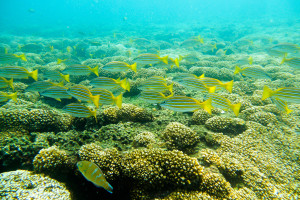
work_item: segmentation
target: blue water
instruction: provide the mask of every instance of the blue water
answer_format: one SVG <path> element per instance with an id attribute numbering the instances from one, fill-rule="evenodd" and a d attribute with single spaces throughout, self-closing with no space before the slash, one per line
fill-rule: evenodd
<path id="1" fill-rule="evenodd" d="M 50 1 L 30 0 L 26 1 L 16 0 L 1 0 L 0 7 L 0 27 L 1 31 L 7 31 L 28 30 L 32 29 L 36 32 L 52 29 L 57 31 L 79 29 L 86 32 L 93 30 L 99 30 L 103 27 L 108 27 L 112 29 L 120 27 L 126 27 L 130 26 L 131 30 L 140 25 L 145 26 L 152 24 L 160 24 L 166 27 L 170 25 L 177 26 L 191 25 L 195 24 L 208 26 L 213 24 L 228 25 L 235 23 L 239 23 L 247 25 L 256 22 L 260 23 L 265 22 L 275 25 L 284 21 L 293 22 L 299 18 L 300 14 L 300 0 L 251 0 L 246 1 L 234 0 L 230 0 L 226 1 L 222 0 L 175 0 L 171 1 L 165 0 L 113 0 L 109 1 L 99 0 L 54 0 Z"/>

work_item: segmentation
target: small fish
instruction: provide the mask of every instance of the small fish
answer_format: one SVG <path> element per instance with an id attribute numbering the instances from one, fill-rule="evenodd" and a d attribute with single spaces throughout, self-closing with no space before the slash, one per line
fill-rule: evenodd
<path id="1" fill-rule="evenodd" d="M 0 56 L 0 63 L 11 63 L 16 62 L 21 60 L 23 61 L 27 61 L 25 54 L 18 55 L 14 54 L 5 54 L 1 53 Z"/>
<path id="2" fill-rule="evenodd" d="M 209 96 L 212 100 L 212 106 L 214 107 L 218 107 L 225 110 L 231 109 L 234 113 L 236 117 L 237 115 L 238 117 L 241 106 L 241 103 L 233 104 L 226 98 L 218 94 L 210 94 Z"/>
<path id="3" fill-rule="evenodd" d="M 0 102 L 5 102 L 11 99 L 16 102 L 17 102 L 17 92 L 10 94 L 3 92 L 0 91 Z"/>
<path id="4" fill-rule="evenodd" d="M 57 64 L 60 64 L 65 62 L 69 59 L 61 59 L 57 58 Z"/>
<path id="5" fill-rule="evenodd" d="M 237 60 L 235 64 L 238 66 L 247 65 L 249 64 L 250 65 L 254 64 L 253 63 L 253 57 L 251 56 L 247 58 L 246 57 L 238 60 L 238 62 Z"/>
<path id="6" fill-rule="evenodd" d="M 91 80 L 90 84 L 95 87 L 98 88 L 102 88 L 110 90 L 111 89 L 115 89 L 120 87 L 124 89 L 125 90 L 130 91 L 130 84 L 127 80 L 126 78 L 122 80 L 119 79 L 121 78 L 115 79 L 104 77 L 99 77 L 92 80 Z"/>
<path id="7" fill-rule="evenodd" d="M 24 67 L 14 66 L 6 66 L 4 67 L 0 67 L 0 72 L 1 76 L 6 78 L 23 79 L 28 79 L 29 76 L 33 78 L 33 79 L 37 81 L 38 77 L 38 70 L 37 70 L 30 72 L 25 68 Z"/>
<path id="8" fill-rule="evenodd" d="M 227 51 L 227 50 L 220 49 L 216 52 L 216 56 L 225 56 Z"/>
<path id="9" fill-rule="evenodd" d="M 275 104 L 278 109 L 286 113 L 287 114 L 291 113 L 293 110 L 289 109 L 286 101 L 284 101 L 278 98 L 271 97 L 272 102 Z"/>
<path id="10" fill-rule="evenodd" d="M 93 46 L 101 46 L 102 45 L 101 42 L 95 41 L 90 41 L 90 44 Z"/>
<path id="11" fill-rule="evenodd" d="M 126 71 L 130 69 L 134 71 L 136 74 L 137 70 L 137 64 L 135 63 L 131 65 L 128 64 L 124 62 L 118 61 L 113 61 L 108 63 L 102 68 L 104 69 L 111 72 L 122 72 Z"/>
<path id="12" fill-rule="evenodd" d="M 53 45 L 50 45 L 49 47 L 52 52 L 54 49 Z"/>
<path id="13" fill-rule="evenodd" d="M 138 89 L 143 91 L 148 90 L 156 91 L 159 92 L 163 92 L 167 90 L 171 92 L 172 94 L 173 92 L 173 83 L 168 86 L 165 82 L 155 81 L 151 80 L 147 80 L 144 82 L 139 86 L 138 85 Z"/>
<path id="14" fill-rule="evenodd" d="M 270 48 L 266 50 L 269 55 L 277 57 L 286 57 L 287 55 L 287 53 L 279 51 L 278 51 Z"/>
<path id="15" fill-rule="evenodd" d="M 262 101 L 270 97 L 276 97 L 282 100 L 287 102 L 300 104 L 300 88 L 294 88 L 288 87 L 280 88 L 274 91 L 269 88 L 269 87 L 265 85 L 263 89 Z"/>
<path id="16" fill-rule="evenodd" d="M 176 81 L 176 83 L 178 79 L 179 80 L 186 78 L 195 78 L 199 79 L 204 77 L 204 74 L 203 74 L 200 76 L 199 77 L 193 74 L 185 73 L 178 73 L 174 78 L 173 76 L 173 81 Z"/>
<path id="17" fill-rule="evenodd" d="M 151 43 L 152 42 L 144 38 L 138 38 L 131 41 L 136 44 L 141 46 L 146 45 L 150 45 Z"/>
<path id="18" fill-rule="evenodd" d="M 41 92 L 51 87 L 56 86 L 63 86 L 63 82 L 58 83 L 54 83 L 50 81 L 39 81 L 35 82 L 29 85 L 26 89 L 26 91 L 30 91 Z"/>
<path id="19" fill-rule="evenodd" d="M 13 81 L 13 79 L 9 80 L 5 79 L 7 78 L 1 77 L 0 78 L 0 88 L 5 88 L 9 86 L 14 90 Z"/>
<path id="20" fill-rule="evenodd" d="M 100 95 L 99 102 L 100 104 L 107 105 L 117 105 L 120 109 L 122 106 L 122 93 L 116 97 L 109 91 L 105 89 L 101 88 L 94 88 L 90 90 L 93 95 Z"/>
<path id="21" fill-rule="evenodd" d="M 92 95 L 91 91 L 86 87 L 82 85 L 76 85 L 69 88 L 68 93 L 73 97 L 81 101 L 93 102 L 96 107 L 98 108 L 99 106 L 99 95 Z"/>
<path id="22" fill-rule="evenodd" d="M 177 82 L 181 85 L 187 88 L 188 88 L 203 92 L 214 93 L 216 89 L 216 86 L 208 87 L 204 82 L 197 78 L 193 77 L 194 78 L 187 78 L 179 79 L 175 82 Z"/>
<path id="23" fill-rule="evenodd" d="M 48 88 L 40 93 L 40 95 L 56 99 L 57 101 L 61 101 L 61 99 L 71 99 L 72 97 L 69 93 L 68 95 L 67 89 L 66 87 L 58 86 L 54 86 L 49 88 Z"/>
<path id="24" fill-rule="evenodd" d="M 198 79 L 206 84 L 207 87 L 214 87 L 214 86 L 218 87 L 218 86 L 222 87 L 228 91 L 230 93 L 232 92 L 233 84 L 233 80 L 226 83 L 221 82 L 220 80 L 208 77 L 204 77 L 204 73 L 203 75 L 201 75 Z"/>
<path id="25" fill-rule="evenodd" d="M 71 75 L 67 74 L 65 75 L 57 71 L 46 71 L 43 75 L 43 77 L 51 80 L 57 81 L 61 81 L 65 80 L 66 82 L 70 82 L 69 77 Z"/>
<path id="26" fill-rule="evenodd" d="M 144 82 L 142 83 L 156 82 L 165 83 L 166 85 L 167 81 L 164 77 L 158 76 L 153 76 L 149 78 Z"/>
<path id="27" fill-rule="evenodd" d="M 144 100 L 149 103 L 160 103 L 164 101 L 173 96 L 173 94 L 168 95 L 170 96 L 165 96 L 163 93 L 151 90 L 152 91 L 142 91 L 140 95 L 140 97 Z"/>
<path id="28" fill-rule="evenodd" d="M 288 43 L 281 43 L 279 44 L 278 44 L 270 48 L 272 50 L 278 51 L 286 53 L 296 53 L 300 51 L 300 47 L 296 44 Z"/>
<path id="29" fill-rule="evenodd" d="M 300 58 L 287 58 L 283 57 L 283 59 L 281 63 L 279 64 L 281 64 L 285 63 L 291 67 L 295 68 L 296 69 L 300 69 Z"/>
<path id="30" fill-rule="evenodd" d="M 71 65 L 62 71 L 63 74 L 78 75 L 88 75 L 93 72 L 95 74 L 98 76 L 99 76 L 98 69 L 99 69 L 98 65 L 94 68 L 92 68 L 86 65 L 76 64 L 72 65 Z"/>
<path id="31" fill-rule="evenodd" d="M 93 111 L 91 109 L 84 105 L 76 103 L 71 103 L 73 104 L 69 104 L 64 107 L 63 110 L 73 116 L 76 117 L 86 118 L 94 116 L 97 122 L 96 111 L 97 110 Z"/>
<path id="32" fill-rule="evenodd" d="M 86 161 L 79 161 L 77 164 L 77 166 L 79 170 L 86 179 L 91 182 L 97 187 L 101 187 L 108 191 L 110 193 L 114 192 L 113 191 L 113 187 L 109 184 L 105 178 L 103 173 L 101 170 L 97 165 L 92 162 Z"/>
<path id="33" fill-rule="evenodd" d="M 70 46 L 69 45 L 66 49 L 68 53 L 72 53 L 73 52 L 73 48 Z M 62 61 L 61 58 L 60 60 Z M 58 63 L 59 64 L 62 62 Z M 65 58 L 64 60 L 66 60 Z"/>
<path id="34" fill-rule="evenodd" d="M 134 59 L 132 60 L 135 62 L 140 65 L 147 65 L 152 64 L 150 65 L 157 64 L 162 61 L 164 64 L 168 64 L 168 56 L 162 57 L 159 56 L 155 54 L 151 54 L 147 53 L 146 54 L 142 54 L 137 57 Z"/>
<path id="35" fill-rule="evenodd" d="M 182 96 L 173 96 L 168 99 L 160 104 L 163 107 L 174 111 L 181 112 L 193 112 L 200 109 L 201 108 L 205 110 L 210 114 L 211 114 L 212 104 L 211 106 L 212 100 L 211 98 L 210 98 L 204 102 L 202 102 L 202 103 L 195 99 L 190 97 Z"/>
<path id="36" fill-rule="evenodd" d="M 184 60 L 190 63 L 191 64 L 193 64 L 201 60 L 200 59 L 197 55 L 191 54 L 189 54 L 185 56 L 179 56 L 179 61 L 182 60 Z"/>
<path id="37" fill-rule="evenodd" d="M 200 44 L 204 44 L 203 38 L 200 37 L 200 34 L 199 36 L 189 39 L 186 40 L 181 43 L 180 46 L 183 47 L 191 48 L 192 47 L 199 46 Z"/>
<path id="38" fill-rule="evenodd" d="M 234 73 L 234 75 L 240 73 L 244 76 L 246 76 L 258 79 L 271 79 L 269 75 L 261 68 L 255 67 L 248 67 L 242 68 L 242 69 L 237 66 L 236 67 Z"/>

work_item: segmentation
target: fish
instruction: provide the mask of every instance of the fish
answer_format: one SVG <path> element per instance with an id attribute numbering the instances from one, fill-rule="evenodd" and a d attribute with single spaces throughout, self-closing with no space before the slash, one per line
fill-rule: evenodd
<path id="1" fill-rule="evenodd" d="M 67 46 L 66 50 L 67 50 L 68 53 L 72 53 L 73 52 L 73 48 L 71 46 Z M 59 62 L 58 64 L 60 64 Z M 65 58 L 65 60 L 66 60 L 66 59 Z"/>
<path id="2" fill-rule="evenodd" d="M 142 83 L 156 82 L 165 83 L 166 85 L 167 81 L 164 77 L 158 76 L 153 76 L 149 78 L 144 82 Z"/>
<path id="3" fill-rule="evenodd" d="M 158 56 L 157 54 L 153 54 L 145 53 L 146 54 L 142 54 L 133 59 L 133 61 L 140 65 L 158 64 L 159 63 L 162 61 L 164 64 L 168 64 L 168 56 L 162 57 Z"/>
<path id="4" fill-rule="evenodd" d="M 46 81 L 48 80 L 44 81 L 38 81 L 31 84 L 26 88 L 26 91 L 30 91 L 41 92 L 51 87 L 56 86 L 63 86 L 63 82 L 58 83 L 54 83 L 50 81 Z"/>
<path id="5" fill-rule="evenodd" d="M 180 46 L 183 47 L 191 48 L 192 47 L 199 46 L 200 44 L 204 44 L 203 38 L 200 37 L 200 34 L 199 36 L 189 39 L 186 40 L 181 43 Z"/>
<path id="6" fill-rule="evenodd" d="M 296 53 L 300 51 L 300 47 L 296 44 L 290 43 L 279 43 L 281 44 L 277 44 L 270 48 L 272 50 L 273 50 L 286 53 Z"/>
<path id="7" fill-rule="evenodd" d="M 281 64 L 285 63 L 291 67 L 295 68 L 296 69 L 300 69 L 300 58 L 289 58 L 283 57 L 282 62 L 279 64 Z"/>
<path id="8" fill-rule="evenodd" d="M 185 56 L 181 56 L 180 54 L 179 59 L 179 61 L 184 60 L 192 64 L 196 63 L 196 62 L 200 61 L 200 59 L 197 55 L 191 54 L 189 54 Z"/>
<path id="9" fill-rule="evenodd" d="M 77 85 L 70 87 L 67 92 L 73 97 L 79 100 L 80 101 L 93 102 L 96 107 L 98 108 L 99 106 L 99 99 L 100 95 L 92 95 L 91 91 L 86 87 L 82 85 Z"/>
<path id="10" fill-rule="evenodd" d="M 225 56 L 227 51 L 227 50 L 220 49 L 216 52 L 216 56 Z"/>
<path id="11" fill-rule="evenodd" d="M 57 58 L 57 64 L 60 64 L 65 62 L 69 59 L 61 59 Z"/>
<path id="12" fill-rule="evenodd" d="M 17 102 L 17 92 L 10 94 L 3 92 L 0 91 L 0 102 L 5 102 L 11 99 L 16 102 Z"/>
<path id="13" fill-rule="evenodd" d="M 249 57 L 247 59 L 247 57 L 240 59 L 235 63 L 237 66 L 248 65 L 248 64 L 251 65 L 253 64 L 253 57 L 251 56 Z"/>
<path id="14" fill-rule="evenodd" d="M 32 77 L 36 82 L 38 78 L 38 70 L 35 70 L 31 72 L 29 72 L 26 68 L 17 66 L 6 66 L 4 67 L 0 67 L 0 72 L 1 76 L 6 78 L 23 79 L 28 79 L 28 77 Z"/>
<path id="15" fill-rule="evenodd" d="M 178 69 L 179 67 L 179 58 L 176 58 L 174 59 L 170 57 L 168 57 L 168 66 L 169 64 L 172 70 L 175 65 Z"/>
<path id="16" fill-rule="evenodd" d="M 5 88 L 9 86 L 10 87 L 14 90 L 13 81 L 13 79 L 7 80 L 6 78 L 2 77 L 0 77 L 0 88 Z"/>
<path id="17" fill-rule="evenodd" d="M 99 70 L 98 64 L 95 68 L 92 68 L 86 65 L 76 64 L 74 64 L 69 66 L 61 72 L 64 74 L 75 75 L 88 75 L 93 72 L 95 75 L 99 76 L 98 70 Z"/>
<path id="18" fill-rule="evenodd" d="M 61 81 L 65 80 L 66 82 L 70 82 L 69 76 L 70 76 L 69 74 L 65 74 L 65 75 L 57 71 L 55 71 L 51 70 L 53 71 L 46 71 L 43 75 L 44 78 L 56 81 Z"/>
<path id="19" fill-rule="evenodd" d="M 137 71 L 137 64 L 135 63 L 131 65 L 128 64 L 124 62 L 118 61 L 114 61 L 107 63 L 104 67 L 103 65 L 103 69 L 111 72 L 122 72 L 126 71 L 130 69 L 136 73 Z"/>
<path id="20" fill-rule="evenodd" d="M 278 98 L 271 97 L 272 102 L 274 103 L 279 110 L 285 112 L 287 114 L 291 113 L 293 110 L 289 109 L 286 101 L 282 100 Z"/>
<path id="21" fill-rule="evenodd" d="M 95 41 L 90 41 L 90 44 L 93 46 L 101 46 L 102 45 L 101 42 Z"/>
<path id="22" fill-rule="evenodd" d="M 215 87 L 219 86 L 222 87 L 228 91 L 230 93 L 232 93 L 233 84 L 233 80 L 226 83 L 224 83 L 217 79 L 206 77 L 204 77 L 204 73 L 203 75 L 201 75 L 198 79 L 206 84 L 207 87 L 212 87 L 217 86 Z"/>
<path id="23" fill-rule="evenodd" d="M 159 92 L 163 92 L 167 90 L 171 92 L 172 94 L 173 92 L 173 83 L 169 85 L 168 85 L 164 82 L 148 80 L 147 80 L 144 82 L 139 86 L 138 85 L 138 89 L 143 91 L 148 90 L 156 91 Z"/>
<path id="24" fill-rule="evenodd" d="M 49 88 L 48 88 L 40 93 L 40 95 L 56 99 L 57 101 L 61 101 L 61 99 L 70 99 L 73 97 L 67 92 L 67 88 L 62 86 L 54 86 Z"/>
<path id="25" fill-rule="evenodd" d="M 190 97 L 182 96 L 174 96 L 169 98 L 160 104 L 160 106 L 161 106 L 168 109 L 179 112 L 194 112 L 202 108 L 202 109 L 206 110 L 209 114 L 211 114 L 212 104 L 211 106 L 212 100 L 211 98 L 210 98 L 202 103 L 195 99 Z"/>
<path id="26" fill-rule="evenodd" d="M 274 91 L 267 86 L 265 85 L 263 89 L 263 94 L 261 99 L 264 100 L 270 97 L 273 97 L 278 98 L 284 101 L 291 103 L 295 103 L 300 104 L 300 88 L 285 87 L 274 90 Z"/>
<path id="27" fill-rule="evenodd" d="M 1 53 L 0 56 L 0 63 L 11 63 L 16 62 L 21 60 L 23 61 L 27 61 L 27 59 L 25 55 L 25 54 L 18 55 L 16 54 L 9 54 Z"/>
<path id="28" fill-rule="evenodd" d="M 226 98 L 218 94 L 209 94 L 209 96 L 212 100 L 212 106 L 214 107 L 218 107 L 225 110 L 231 109 L 234 113 L 236 117 L 237 115 L 238 117 L 241 106 L 241 103 L 233 104 Z"/>
<path id="29" fill-rule="evenodd" d="M 173 81 L 176 81 L 176 83 L 178 79 L 179 80 L 186 78 L 195 78 L 199 79 L 204 77 L 204 74 L 200 75 L 199 77 L 193 74 L 185 73 L 179 73 L 177 74 L 173 77 Z"/>
<path id="30" fill-rule="evenodd" d="M 131 41 L 131 42 L 135 43 L 135 44 L 143 46 L 141 45 L 147 45 L 151 44 L 151 41 L 148 40 L 144 38 L 138 38 Z"/>
<path id="31" fill-rule="evenodd" d="M 269 55 L 277 57 L 286 57 L 287 55 L 287 53 L 279 51 L 278 51 L 270 48 L 266 50 Z"/>
<path id="32" fill-rule="evenodd" d="M 208 87 L 204 82 L 197 78 L 193 77 L 194 78 L 190 77 L 192 78 L 185 78 L 176 80 L 179 84 L 187 88 L 188 88 L 203 92 L 214 93 L 216 89 L 216 86 Z"/>
<path id="33" fill-rule="evenodd" d="M 100 95 L 99 102 L 100 104 L 105 105 L 117 105 L 120 109 L 122 106 L 122 93 L 115 97 L 113 93 L 108 90 L 101 88 L 94 88 L 90 90 L 93 95 Z"/>
<path id="34" fill-rule="evenodd" d="M 249 67 L 241 68 L 237 66 L 236 67 L 234 73 L 234 75 L 240 73 L 244 76 L 247 76 L 252 78 L 261 79 L 271 79 L 271 78 L 262 68 L 254 67 Z"/>
<path id="35" fill-rule="evenodd" d="M 65 106 L 62 110 L 66 112 L 75 117 L 87 118 L 90 117 L 94 116 L 97 123 L 96 110 L 93 111 L 88 107 L 82 104 L 77 103 L 73 103 Z"/>
<path id="36" fill-rule="evenodd" d="M 80 161 L 76 163 L 79 170 L 86 179 L 91 182 L 97 187 L 101 187 L 103 188 L 110 193 L 114 192 L 113 191 L 113 187 L 109 184 L 105 178 L 103 173 L 99 167 L 95 164 L 93 162 L 85 161 Z"/>
<path id="37" fill-rule="evenodd" d="M 113 89 L 120 88 L 120 87 L 124 89 L 125 90 L 130 91 L 130 84 L 125 77 L 123 80 L 120 80 L 120 78 L 116 79 L 114 79 L 106 77 L 99 77 L 94 79 L 89 83 L 94 87 L 99 88 L 109 89 L 107 90 Z"/>
<path id="38" fill-rule="evenodd" d="M 147 102 L 150 103 L 160 103 L 164 101 L 173 96 L 173 93 L 168 96 L 165 96 L 163 93 L 151 90 L 152 91 L 142 91 L 140 95 L 140 99 L 141 98 Z"/>

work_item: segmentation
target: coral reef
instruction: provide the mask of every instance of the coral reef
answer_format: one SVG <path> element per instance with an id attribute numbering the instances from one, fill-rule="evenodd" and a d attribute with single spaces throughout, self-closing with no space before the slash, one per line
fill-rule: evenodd
<path id="1" fill-rule="evenodd" d="M 143 131 L 145 132 L 142 132 L 136 135 L 133 139 L 133 145 L 137 147 L 147 147 L 147 146 L 155 143 L 156 141 L 155 135 L 152 133 L 147 131 Z"/>

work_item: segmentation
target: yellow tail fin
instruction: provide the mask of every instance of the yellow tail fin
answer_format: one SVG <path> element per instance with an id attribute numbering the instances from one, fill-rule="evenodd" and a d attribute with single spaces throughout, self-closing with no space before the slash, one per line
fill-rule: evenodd
<path id="1" fill-rule="evenodd" d="M 94 68 L 90 68 L 91 71 L 98 76 L 99 76 L 99 71 L 98 73 L 99 69 L 98 65 Z"/>
<path id="2" fill-rule="evenodd" d="M 208 93 L 214 93 L 216 89 L 216 86 L 211 86 L 213 87 L 207 87 Z"/>
<path id="3" fill-rule="evenodd" d="M 261 100 L 264 100 L 270 97 L 274 94 L 274 91 L 269 88 L 269 87 L 265 85 L 263 89 L 263 94 Z"/>
<path id="4" fill-rule="evenodd" d="M 213 46 L 212 44 L 212 51 L 213 53 L 214 49 L 217 49 L 216 42 Z"/>
<path id="5" fill-rule="evenodd" d="M 166 57 L 161 57 L 160 59 L 163 63 L 168 64 L 168 56 L 164 56 Z"/>
<path id="6" fill-rule="evenodd" d="M 122 107 L 122 92 L 119 96 L 115 97 L 114 96 L 114 100 L 113 98 L 115 104 L 120 108 Z"/>
<path id="7" fill-rule="evenodd" d="M 27 61 L 25 54 L 23 54 L 19 56 L 20 59 L 24 61 Z"/>
<path id="8" fill-rule="evenodd" d="M 209 99 L 203 102 L 202 104 L 202 108 L 210 114 L 212 114 L 212 110 L 211 112 L 212 108 L 212 103 L 211 105 L 212 101 L 212 98 L 209 98 Z"/>
<path id="9" fill-rule="evenodd" d="M 285 63 L 288 59 L 284 56 L 280 64 L 281 64 Z"/>
<path id="10" fill-rule="evenodd" d="M 253 63 L 253 57 L 251 56 L 247 59 L 249 60 L 249 64 L 252 65 Z"/>
<path id="11" fill-rule="evenodd" d="M 198 79 L 204 78 L 205 76 L 205 74 L 203 74 L 198 77 L 195 75 Z"/>
<path id="12" fill-rule="evenodd" d="M 130 91 L 130 84 L 125 77 L 122 81 L 119 82 L 121 83 L 119 83 L 122 88 L 128 91 Z"/>
<path id="13" fill-rule="evenodd" d="M 177 67 L 178 69 L 179 67 L 179 59 L 177 57 L 174 61 L 174 62 Z"/>
<path id="14" fill-rule="evenodd" d="M 91 111 L 91 117 L 92 115 L 95 119 L 97 124 L 97 119 L 96 110 L 93 111 Z"/>
<path id="15" fill-rule="evenodd" d="M 169 90 L 172 95 L 173 93 L 173 83 L 168 86 L 167 85 L 168 92 Z"/>
<path id="16" fill-rule="evenodd" d="M 240 73 L 242 70 L 240 67 L 236 66 L 235 68 L 234 75 Z"/>
<path id="17" fill-rule="evenodd" d="M 13 89 L 11 90 L 14 90 L 13 81 L 13 79 L 11 79 L 7 81 L 8 85 Z"/>
<path id="18" fill-rule="evenodd" d="M 69 80 L 70 75 L 68 73 L 67 75 L 61 74 L 62 77 L 65 81 L 70 82 L 70 78 Z"/>
<path id="19" fill-rule="evenodd" d="M 91 99 L 94 104 L 96 107 L 97 109 L 99 106 L 99 101 L 100 95 L 94 95 L 96 96 L 91 96 Z"/>
<path id="20" fill-rule="evenodd" d="M 229 82 L 223 84 L 223 86 L 228 92 L 232 93 L 233 84 L 233 80 Z"/>
<path id="21" fill-rule="evenodd" d="M 136 74 L 137 70 L 137 63 L 133 63 L 135 64 L 130 65 L 130 69 L 134 71 Z"/>
<path id="22" fill-rule="evenodd" d="M 179 61 L 181 61 L 185 58 L 183 56 L 179 55 Z"/>
<path id="23" fill-rule="evenodd" d="M 241 107 L 241 103 L 236 103 L 238 104 L 230 104 L 230 106 L 236 117 L 237 116 L 239 115 L 239 113 Z"/>
<path id="24" fill-rule="evenodd" d="M 35 71 L 29 72 L 29 76 L 31 76 L 36 82 L 38 79 L 38 70 L 33 70 Z"/>
<path id="25" fill-rule="evenodd" d="M 57 58 L 57 64 L 59 64 L 67 60 L 68 59 L 62 59 L 64 60 Z"/>
<path id="26" fill-rule="evenodd" d="M 64 82 L 62 80 L 61 82 L 54 84 L 57 86 L 64 86 Z"/>
<path id="27" fill-rule="evenodd" d="M 7 96 L 13 100 L 13 101 L 17 102 L 17 92 L 14 93 Z"/>

